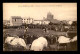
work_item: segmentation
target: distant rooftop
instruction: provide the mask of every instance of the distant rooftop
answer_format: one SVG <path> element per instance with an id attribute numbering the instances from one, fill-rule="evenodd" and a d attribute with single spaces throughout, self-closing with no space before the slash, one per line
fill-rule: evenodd
<path id="1" fill-rule="evenodd" d="M 10 20 L 3 20 L 3 23 L 10 22 Z"/>
<path id="2" fill-rule="evenodd" d="M 56 19 L 51 20 L 52 23 L 60 23 L 60 21 Z"/>
<path id="3" fill-rule="evenodd" d="M 33 20 L 36 21 L 44 21 L 42 20 Z"/>
<path id="4" fill-rule="evenodd" d="M 13 16 L 10 18 L 16 19 L 14 18 L 19 19 L 23 19 L 19 16 Z"/>
<path id="5" fill-rule="evenodd" d="M 33 20 L 36 21 L 49 21 L 47 20 Z"/>

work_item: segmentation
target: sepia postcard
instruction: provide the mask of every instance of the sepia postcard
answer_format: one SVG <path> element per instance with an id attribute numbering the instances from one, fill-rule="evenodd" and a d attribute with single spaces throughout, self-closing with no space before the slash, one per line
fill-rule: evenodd
<path id="1" fill-rule="evenodd" d="M 77 3 L 3 3 L 3 51 L 77 51 Z"/>

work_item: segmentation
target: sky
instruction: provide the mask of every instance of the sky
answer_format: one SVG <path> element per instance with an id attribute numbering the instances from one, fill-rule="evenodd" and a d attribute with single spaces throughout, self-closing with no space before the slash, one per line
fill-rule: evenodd
<path id="1" fill-rule="evenodd" d="M 77 3 L 3 3 L 3 20 L 8 20 L 12 17 L 10 16 L 20 16 L 24 18 L 30 17 L 36 20 L 42 20 L 44 16 L 46 18 L 47 17 L 47 13 L 50 12 L 54 15 L 54 19 L 61 20 L 71 20 L 72 21 L 77 20 Z"/>

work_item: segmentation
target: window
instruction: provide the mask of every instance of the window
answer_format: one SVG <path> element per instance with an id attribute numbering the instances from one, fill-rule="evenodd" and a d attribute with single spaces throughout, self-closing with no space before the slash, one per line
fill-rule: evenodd
<path id="1" fill-rule="evenodd" d="M 16 18 L 15 21 L 16 23 Z"/>

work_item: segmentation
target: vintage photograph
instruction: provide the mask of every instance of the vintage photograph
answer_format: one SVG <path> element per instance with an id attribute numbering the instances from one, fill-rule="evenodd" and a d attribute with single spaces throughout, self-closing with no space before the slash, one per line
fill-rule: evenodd
<path id="1" fill-rule="evenodd" d="M 75 51 L 79 50 L 77 48 L 77 3 L 3 3 L 3 51 Z"/>

